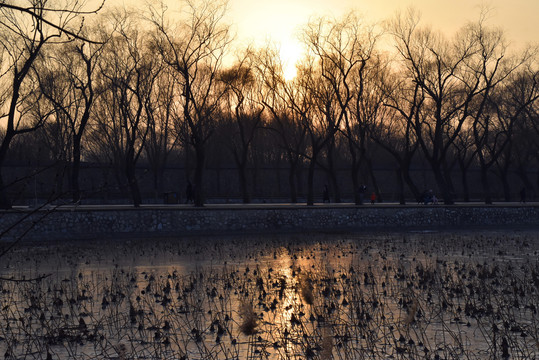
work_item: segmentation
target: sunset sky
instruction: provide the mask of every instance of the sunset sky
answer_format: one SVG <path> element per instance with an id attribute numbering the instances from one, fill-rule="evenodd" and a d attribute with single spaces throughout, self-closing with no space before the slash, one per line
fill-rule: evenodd
<path id="1" fill-rule="evenodd" d="M 493 10 L 491 23 L 502 26 L 506 31 L 509 38 L 527 41 L 539 41 L 539 0 L 493 0 L 489 1 L 471 0 L 454 0 L 450 1 L 428 0 L 299 0 L 229 0 L 230 18 L 237 26 L 238 34 L 242 37 L 260 39 L 269 36 L 282 40 L 290 36 L 294 36 L 295 30 L 307 21 L 311 15 L 327 15 L 331 14 L 338 16 L 353 8 L 369 21 L 378 21 L 391 17 L 399 10 L 405 10 L 412 5 L 421 12 L 423 21 L 441 30 L 451 32 L 463 25 L 466 21 L 477 19 L 481 6 L 485 5 Z"/>
<path id="2" fill-rule="evenodd" d="M 356 11 L 368 22 L 378 22 L 393 17 L 398 10 L 404 11 L 412 6 L 422 14 L 422 23 L 431 25 L 434 29 L 438 29 L 449 35 L 453 33 L 468 21 L 478 20 L 482 5 L 492 9 L 489 24 L 500 26 L 504 29 L 508 40 L 518 48 L 528 43 L 539 43 L 539 0 L 492 0 L 488 1 L 472 0 L 455 0 L 449 1 L 431 0 L 269 0 L 229 0 L 229 21 L 233 23 L 239 41 L 247 43 L 252 42 L 262 46 L 268 38 L 281 45 L 281 56 L 291 63 L 301 56 L 301 49 L 297 37 L 298 29 L 313 16 L 326 15 L 339 16 L 352 9 Z"/>

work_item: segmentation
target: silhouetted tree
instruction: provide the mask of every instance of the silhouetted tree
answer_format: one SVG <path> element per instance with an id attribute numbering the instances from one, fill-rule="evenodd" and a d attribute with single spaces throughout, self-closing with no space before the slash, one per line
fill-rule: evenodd
<path id="1" fill-rule="evenodd" d="M 175 116 L 178 112 L 178 105 L 175 100 L 180 85 L 175 78 L 175 74 L 173 70 L 169 68 L 161 69 L 152 92 L 150 100 L 145 107 L 145 112 L 148 119 L 149 126 L 148 133 L 144 149 L 145 154 L 153 174 L 153 189 L 156 197 L 164 192 L 163 176 L 171 154 L 176 150 L 179 143 L 180 134 L 175 126 Z"/>
<path id="2" fill-rule="evenodd" d="M 502 30 L 488 28 L 485 23 L 486 13 L 482 13 L 479 21 L 466 26 L 464 34 L 473 41 L 473 55 L 464 60 L 468 70 L 464 75 L 465 82 L 471 88 L 475 88 L 479 91 L 469 106 L 469 113 L 472 120 L 472 125 L 475 147 L 481 169 L 481 180 L 486 204 L 492 204 L 491 192 L 488 174 L 489 169 L 497 160 L 500 154 L 509 143 L 512 132 L 512 126 L 506 126 L 498 121 L 499 117 L 493 114 L 492 108 L 496 108 L 500 99 L 493 99 L 492 95 L 499 86 L 503 86 L 503 82 L 517 69 L 529 59 L 529 55 L 526 51 L 522 57 L 508 56 Z"/>
<path id="3" fill-rule="evenodd" d="M 71 146 L 71 156 L 63 159 L 71 163 L 70 185 L 72 201 L 77 204 L 81 199 L 81 191 L 79 181 L 82 141 L 91 113 L 92 106 L 95 98 L 95 94 L 93 82 L 96 72 L 97 61 L 105 43 L 92 44 L 78 40 L 72 43 L 67 44 L 59 51 L 45 55 L 49 58 L 46 63 L 38 69 L 38 77 L 41 91 L 46 99 L 50 102 L 55 110 L 57 124 L 59 129 L 66 132 L 59 137 L 64 139 L 65 144 Z M 64 126 L 61 126 L 63 118 Z"/>
<path id="4" fill-rule="evenodd" d="M 468 177 L 469 170 L 472 164 L 476 161 L 477 155 L 477 148 L 474 143 L 473 138 L 473 129 L 467 128 L 460 132 L 454 143 L 454 150 L 456 159 L 460 168 L 461 182 L 463 194 L 463 199 L 466 203 L 470 201 L 470 193 Z"/>
<path id="5" fill-rule="evenodd" d="M 223 100 L 224 110 L 224 120 L 231 131 L 228 132 L 229 136 L 227 140 L 227 145 L 231 152 L 238 169 L 238 173 L 240 189 L 244 203 L 250 203 L 250 198 L 247 180 L 247 167 L 249 160 L 249 155 L 256 132 L 261 128 L 262 122 L 262 114 L 264 110 L 262 103 L 258 101 L 258 83 L 255 78 L 255 74 L 251 62 L 250 55 L 247 53 L 237 64 L 224 71 L 219 75 L 219 79 L 227 89 Z"/>
<path id="6" fill-rule="evenodd" d="M 3 179 L 3 166 L 6 159 L 11 141 L 18 135 L 34 131 L 42 125 L 43 121 L 33 122 L 27 118 L 23 103 L 27 100 L 27 96 L 35 90 L 37 83 L 29 81 L 34 63 L 46 45 L 62 44 L 77 38 L 88 42 L 80 32 L 82 28 L 83 15 L 94 13 L 99 9 L 88 11 L 83 10 L 83 3 L 75 0 L 69 1 L 61 8 L 50 7 L 46 0 L 28 0 L 18 4 L 4 2 L 0 3 L 0 15 L 2 19 L 0 25 L 1 49 L 4 69 L 0 78 L 3 87 L 9 89 L 5 97 L 0 98 L 1 106 L 7 110 L 1 114 L 1 118 L 5 119 L 6 127 L 0 147 L 0 208 L 11 208 L 11 203 Z"/>
<path id="7" fill-rule="evenodd" d="M 334 104 L 332 96 L 326 83 L 321 79 L 319 70 L 312 59 L 298 66 L 298 74 L 293 82 L 293 86 L 285 87 L 286 95 L 286 100 L 290 108 L 293 113 L 293 117 L 297 117 L 302 126 L 305 130 L 308 139 L 306 150 L 302 155 L 309 160 L 307 180 L 307 205 L 311 206 L 314 205 L 314 179 L 315 171 L 321 152 L 326 145 L 335 135 L 339 128 L 342 118 L 336 118 L 334 112 Z"/>
<path id="8" fill-rule="evenodd" d="M 423 93 L 418 85 L 407 80 L 390 71 L 385 71 L 380 67 L 381 74 L 374 79 L 377 85 L 369 96 L 376 96 L 374 104 L 382 101 L 385 109 L 384 111 L 377 110 L 380 114 L 373 117 L 369 127 L 370 137 L 394 158 L 397 164 L 396 174 L 399 191 L 399 201 L 402 205 L 406 203 L 404 187 L 405 182 L 415 199 L 419 199 L 421 194 L 410 174 L 410 167 L 419 145 L 412 126 L 415 118 L 419 116 L 424 99 Z"/>
<path id="9" fill-rule="evenodd" d="M 497 148 L 493 146 L 492 154 L 502 183 L 505 201 L 510 201 L 511 197 L 511 189 L 508 177 L 510 168 L 514 159 L 514 149 L 519 147 L 515 140 L 515 133 L 526 127 L 527 117 L 526 119 L 527 110 L 537 102 L 539 98 L 539 86 L 537 72 L 526 70 L 512 74 L 506 83 L 492 98 L 492 106 L 495 109 L 493 115 L 497 121 L 498 127 L 503 135 L 503 143 Z"/>
<path id="10" fill-rule="evenodd" d="M 425 97 L 422 111 L 419 116 L 414 118 L 413 127 L 422 152 L 429 163 L 446 205 L 454 202 L 449 175 L 444 172 L 449 151 L 464 125 L 470 122 L 472 106 L 487 90 L 490 86 L 480 74 L 483 64 L 476 59 L 483 54 L 473 27 L 464 27 L 452 40 L 448 40 L 442 35 L 427 28 L 419 28 L 417 15 L 412 10 L 405 16 L 397 16 L 392 23 L 390 28 L 396 42 L 396 47 L 402 63 L 403 74 L 411 81 L 418 84 Z M 481 110 L 475 109 L 475 115 L 478 119 Z M 489 61 L 495 55 L 487 55 Z"/>
<path id="11" fill-rule="evenodd" d="M 366 125 L 364 117 L 365 112 L 361 113 L 361 104 L 366 104 L 365 75 L 373 54 L 377 38 L 373 28 L 365 24 L 355 13 L 351 12 L 339 19 L 321 18 L 311 21 L 305 30 L 303 38 L 309 50 L 315 55 L 320 74 L 329 92 L 324 102 L 326 117 L 335 117 L 335 124 L 345 123 L 345 131 L 352 162 L 352 180 L 356 203 L 360 202 L 358 172 L 365 153 Z M 337 202 L 340 202 L 340 194 L 335 174 L 334 154 L 336 143 L 336 137 L 331 137 L 326 145 L 327 154 L 326 159 L 328 172 Z M 354 104 L 356 112 L 352 109 Z"/>
<path id="12" fill-rule="evenodd" d="M 110 39 L 107 43 L 100 64 L 100 72 L 103 82 L 101 86 L 107 88 L 98 99 L 101 103 L 100 111 L 96 117 L 100 135 L 108 139 L 108 143 L 112 145 L 113 156 L 119 156 L 119 162 L 124 172 L 135 207 L 141 206 L 142 198 L 138 183 L 136 171 L 136 164 L 143 151 L 150 127 L 155 126 L 150 122 L 154 119 L 147 116 L 154 105 L 152 95 L 160 70 L 158 59 L 152 54 L 148 34 L 140 29 L 140 23 L 132 12 L 123 11 L 111 14 L 113 30 Z"/>
<path id="13" fill-rule="evenodd" d="M 204 200 L 203 178 L 206 159 L 207 144 L 215 127 L 215 115 L 222 97 L 222 93 L 218 93 L 216 87 L 217 77 L 221 68 L 223 57 L 230 42 L 229 27 L 221 23 L 226 9 L 226 3 L 207 0 L 188 0 L 187 5 L 187 10 L 180 15 L 180 20 L 174 24 L 170 24 L 164 7 L 152 9 L 151 17 L 157 33 L 155 41 L 155 45 L 162 58 L 178 75 L 181 83 L 181 91 L 178 98 L 182 105 L 182 111 L 178 115 L 179 127 L 185 128 L 184 146 L 193 146 L 196 156 L 196 165 L 194 178 L 195 194 L 195 206 L 203 206 Z"/>
<path id="14" fill-rule="evenodd" d="M 293 88 L 295 85 L 294 81 L 286 81 L 284 78 L 282 62 L 278 54 L 277 49 L 269 45 L 257 53 L 257 64 L 258 76 L 263 85 L 260 89 L 260 100 L 264 105 L 267 111 L 269 120 L 265 127 L 278 135 L 280 147 L 281 147 L 288 165 L 288 181 L 290 192 L 290 201 L 297 204 L 298 198 L 298 184 L 299 168 L 302 163 L 302 156 L 306 151 L 306 128 L 302 124 L 300 113 L 294 111 L 287 95 L 294 93 Z"/>

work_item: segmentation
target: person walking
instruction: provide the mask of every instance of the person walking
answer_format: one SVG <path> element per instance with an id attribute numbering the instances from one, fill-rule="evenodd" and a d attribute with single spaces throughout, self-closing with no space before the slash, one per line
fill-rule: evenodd
<path id="1" fill-rule="evenodd" d="M 371 197 L 370 195 L 371 204 L 374 205 L 376 200 L 376 196 L 375 192 L 372 192 Z"/>
<path id="2" fill-rule="evenodd" d="M 326 203 L 330 203 L 329 193 L 329 189 L 327 183 L 325 186 L 324 184 L 323 195 L 323 202 Z"/>
<path id="3" fill-rule="evenodd" d="M 365 193 L 367 189 L 366 185 L 362 184 L 359 188 L 359 204 L 362 205 L 363 205 L 364 201 Z"/>

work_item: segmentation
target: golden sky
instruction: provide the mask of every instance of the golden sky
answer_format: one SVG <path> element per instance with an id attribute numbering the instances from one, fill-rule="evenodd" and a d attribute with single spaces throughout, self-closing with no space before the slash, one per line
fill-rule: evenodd
<path id="1" fill-rule="evenodd" d="M 281 56 L 292 63 L 301 53 L 297 37 L 298 29 L 309 20 L 310 16 L 331 15 L 338 17 L 349 10 L 356 10 L 367 22 L 378 22 L 393 17 L 399 10 L 403 11 L 412 6 L 422 14 L 422 22 L 442 31 L 449 36 L 469 21 L 478 20 L 482 5 L 491 8 L 489 24 L 503 28 L 509 41 L 518 48 L 528 43 L 539 43 L 539 0 L 492 0 L 488 1 L 474 0 L 321 0 L 229 0 L 229 21 L 234 24 L 238 40 L 246 43 L 251 42 L 262 46 L 268 38 L 281 45 Z"/>
<path id="2" fill-rule="evenodd" d="M 308 21 L 311 16 L 332 15 L 337 17 L 353 9 L 369 22 L 378 22 L 393 17 L 397 11 L 413 7 L 422 14 L 422 22 L 450 34 L 467 22 L 477 20 L 482 6 L 492 8 L 490 24 L 503 27 L 509 39 L 521 45 L 528 43 L 539 43 L 539 0 L 375 0 L 228 0 L 229 7 L 227 21 L 233 24 L 239 40 L 263 42 L 269 37 L 280 42 L 296 39 L 297 30 Z M 132 6 L 136 8 L 142 8 L 156 0 L 105 0 L 105 7 L 114 6 Z M 163 0 L 173 7 L 184 0 Z M 99 4 L 103 0 L 87 0 L 92 4 Z"/>
<path id="3" fill-rule="evenodd" d="M 378 21 L 392 17 L 398 11 L 413 6 L 421 12 L 423 21 L 443 31 L 452 32 L 469 21 L 477 20 L 482 5 L 492 8 L 490 24 L 499 25 L 506 30 L 508 37 L 515 40 L 520 39 L 528 42 L 539 41 L 539 0 L 492 0 L 488 1 L 472 0 L 370 0 L 229 0 L 229 18 L 236 24 L 239 37 L 252 37 L 259 39 L 269 36 L 279 38 L 287 37 L 308 20 L 311 15 L 325 15 L 332 14 L 336 16 L 353 9 L 370 21 Z"/>
<path id="4" fill-rule="evenodd" d="M 231 24 L 236 35 L 237 44 L 242 45 L 252 44 L 256 47 L 265 46 L 269 40 L 281 48 L 281 57 L 285 64 L 285 69 L 288 73 L 286 77 L 293 77 L 295 72 L 295 62 L 302 56 L 302 47 L 298 39 L 298 33 L 302 26 L 313 16 L 330 16 L 339 17 L 348 11 L 355 10 L 367 23 L 380 23 L 395 16 L 398 11 L 404 12 L 411 6 L 420 12 L 422 23 L 442 32 L 449 36 L 469 21 L 477 21 L 483 7 L 491 8 L 488 24 L 502 27 L 513 49 L 518 49 L 527 44 L 539 44 L 539 0 L 333 0 L 228 0 L 228 11 L 225 21 Z M 131 6 L 139 8 L 158 0 L 106 0 L 105 6 Z M 183 0 L 164 0 L 172 9 L 185 2 Z M 88 0 L 99 3 L 103 0 Z"/>

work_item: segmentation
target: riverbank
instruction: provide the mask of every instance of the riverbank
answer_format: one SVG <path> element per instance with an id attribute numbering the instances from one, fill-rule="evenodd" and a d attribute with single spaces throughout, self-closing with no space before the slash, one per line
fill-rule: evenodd
<path id="1" fill-rule="evenodd" d="M 497 204 L 488 206 L 476 203 L 451 205 L 413 205 L 381 204 L 356 206 L 352 204 L 318 204 L 310 207 L 300 204 L 208 205 L 202 208 L 183 205 L 146 205 L 139 208 L 128 206 L 65 206 L 44 208 L 38 211 L 28 208 L 18 208 L 0 213 L 0 228 L 3 234 L 0 239 L 11 241 L 24 234 L 25 239 L 45 240 L 156 236 L 180 236 L 202 234 L 221 234 L 238 232 L 305 231 L 356 231 L 381 229 L 391 231 L 403 229 L 455 229 L 469 227 L 527 227 L 539 227 L 539 204 Z"/>

